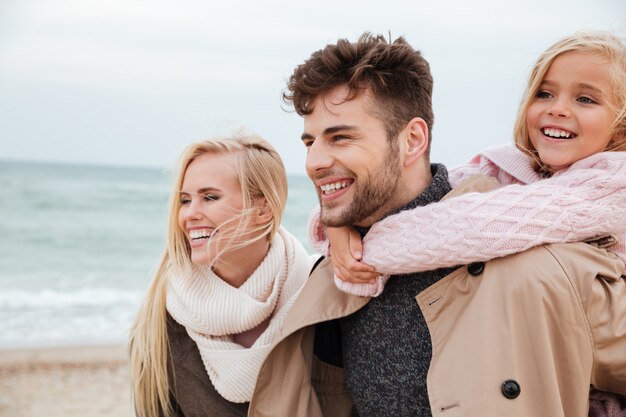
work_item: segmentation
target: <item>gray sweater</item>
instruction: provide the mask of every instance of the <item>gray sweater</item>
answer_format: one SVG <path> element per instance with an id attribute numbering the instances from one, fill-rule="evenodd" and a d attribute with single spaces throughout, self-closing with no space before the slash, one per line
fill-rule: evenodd
<path id="1" fill-rule="evenodd" d="M 340 321 L 343 350 L 343 363 L 348 389 L 353 397 L 359 417 L 398 416 L 431 416 L 426 383 L 426 378 L 432 354 L 430 335 L 423 316 L 415 299 L 416 295 L 454 270 L 456 268 L 446 268 L 432 271 L 394 276 L 389 279 L 382 294 L 368 303 L 364 308 Z M 451 190 L 446 168 L 439 164 L 432 164 L 433 181 L 424 191 L 400 211 L 437 202 Z"/>

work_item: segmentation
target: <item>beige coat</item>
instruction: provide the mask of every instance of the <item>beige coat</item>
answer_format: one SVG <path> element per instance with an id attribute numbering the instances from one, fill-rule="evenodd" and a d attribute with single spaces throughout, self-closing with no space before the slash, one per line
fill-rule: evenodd
<path id="1" fill-rule="evenodd" d="M 424 314 L 432 337 L 433 355 L 428 377 L 428 388 L 433 416 L 583 417 L 587 415 L 589 385 L 593 384 L 596 388 L 626 394 L 626 281 L 620 276 L 624 264 L 615 256 L 585 243 L 540 246 L 523 253 L 459 269 L 415 297 Z M 313 323 L 345 316 L 361 308 L 368 300 L 338 292 L 331 281 L 332 265 L 325 259 L 307 283 L 286 322 L 282 340 L 263 364 L 250 408 L 249 416 L 350 416 L 351 401 L 345 389 L 341 370 L 318 362 L 312 355 Z M 502 390 L 506 383 L 508 399 Z"/>
<path id="2" fill-rule="evenodd" d="M 523 253 L 487 262 L 480 273 L 473 275 L 467 271 L 480 271 L 476 266 L 459 269 L 415 297 L 429 325 L 433 348 L 433 356 L 428 376 L 428 390 L 433 416 L 518 416 L 587 417 L 590 383 L 599 389 L 626 394 L 626 280 L 620 276 L 624 267 L 623 262 L 613 255 L 585 243 L 540 246 Z"/>
<path id="3" fill-rule="evenodd" d="M 342 369 L 320 361 L 313 355 L 314 324 L 350 315 L 365 305 L 369 299 L 353 296 L 339 291 L 333 283 L 333 267 L 328 259 L 324 259 L 311 275 L 298 297 L 294 306 L 286 318 L 276 346 L 262 365 L 257 381 L 255 391 L 249 406 L 248 417 L 306 417 L 347 417 L 351 415 L 353 404 L 345 385 Z"/>
<path id="4" fill-rule="evenodd" d="M 616 256 L 586 243 L 544 245 L 519 254 L 460 268 L 415 296 L 428 325 L 432 341 L 433 355 L 428 375 L 428 390 L 433 416 L 530 417 L 587 417 L 589 386 L 626 395 L 626 279 L 621 275 L 625 265 Z M 340 292 L 334 285 L 332 265 L 327 259 L 322 261 L 305 285 L 286 321 L 277 345 L 262 366 L 248 416 L 260 417 L 279 416 L 341 417 L 350 415 L 353 405 L 345 387 L 342 369 L 319 362 L 313 355 L 314 323 L 345 317 L 363 307 L 369 300 Z M 446 197 L 466 191 L 484 191 L 493 187 L 493 183 L 483 177 L 457 188 Z"/>
<path id="5" fill-rule="evenodd" d="M 424 314 L 432 337 L 433 356 L 428 376 L 428 388 L 433 416 L 583 417 L 587 415 L 589 385 L 593 384 L 596 388 L 626 394 L 626 281 L 620 276 L 624 264 L 615 256 L 585 243 L 540 246 L 523 253 L 458 269 L 415 297 Z M 320 363 L 313 355 L 314 323 L 345 316 L 361 308 L 368 300 L 339 292 L 332 283 L 332 265 L 324 259 L 306 284 L 294 308 L 287 318 L 281 340 L 263 365 L 249 411 L 249 416 L 350 416 L 352 404 L 344 385 L 341 369 Z"/>

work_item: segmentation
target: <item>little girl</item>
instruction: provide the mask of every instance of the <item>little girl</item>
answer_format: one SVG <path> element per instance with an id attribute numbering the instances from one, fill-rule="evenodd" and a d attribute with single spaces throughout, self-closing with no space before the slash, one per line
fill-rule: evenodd
<path id="1" fill-rule="evenodd" d="M 387 217 L 371 227 L 361 242 L 359 233 L 351 229 L 328 229 L 330 247 L 315 212 L 311 221 L 311 239 L 314 247 L 322 253 L 331 254 L 336 273 L 335 282 L 341 290 L 358 295 L 377 296 L 383 291 L 388 275 L 430 270 L 492 259 L 523 251 L 541 244 L 587 240 L 617 254 L 626 262 L 626 59 L 626 47 L 621 39 L 609 34 L 597 33 L 580 33 L 565 38 L 548 48 L 539 58 L 533 69 L 521 104 L 514 131 L 516 148 L 507 146 L 489 149 L 480 153 L 467 164 L 450 171 L 450 182 L 454 187 L 476 173 L 495 178 L 504 187 L 485 193 L 469 193 Z M 591 415 L 621 415 L 620 408 L 626 408 L 623 399 L 593 392 L 590 410 Z"/>

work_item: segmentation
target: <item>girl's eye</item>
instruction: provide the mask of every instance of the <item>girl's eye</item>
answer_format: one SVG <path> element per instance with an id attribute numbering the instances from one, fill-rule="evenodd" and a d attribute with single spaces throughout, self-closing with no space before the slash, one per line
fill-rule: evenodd
<path id="1" fill-rule="evenodd" d="M 549 92 L 541 90 L 537 92 L 536 97 L 541 99 L 545 99 L 553 97 L 552 96 Z"/>
<path id="2" fill-rule="evenodd" d="M 589 104 L 596 104 L 597 102 L 589 97 L 583 96 L 577 99 L 580 103 Z"/>
<path id="3" fill-rule="evenodd" d="M 215 195 L 207 194 L 202 196 L 205 201 L 215 201 L 219 200 L 219 197 Z"/>
<path id="4" fill-rule="evenodd" d="M 191 199 L 187 197 L 182 197 L 180 200 L 180 204 L 182 205 L 186 205 L 190 203 L 191 201 Z"/>

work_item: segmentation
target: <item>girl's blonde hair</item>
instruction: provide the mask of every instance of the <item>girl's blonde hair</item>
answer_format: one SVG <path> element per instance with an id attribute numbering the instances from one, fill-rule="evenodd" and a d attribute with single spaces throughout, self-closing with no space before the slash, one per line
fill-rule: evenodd
<path id="1" fill-rule="evenodd" d="M 169 354 L 167 330 L 166 294 L 167 278 L 169 271 L 183 272 L 191 268 L 190 248 L 183 231 L 178 224 L 178 215 L 181 205 L 179 194 L 187 168 L 192 161 L 204 154 L 236 154 L 235 166 L 243 197 L 243 210 L 237 220 L 238 226 L 226 246 L 217 256 L 235 248 L 239 248 L 263 238 L 271 239 L 278 230 L 287 199 L 287 178 L 281 158 L 269 143 L 257 136 L 239 133 L 229 138 L 207 140 L 189 145 L 181 155 L 169 205 L 167 243 L 155 275 L 149 287 L 147 295 L 132 326 L 129 349 L 135 408 L 138 417 L 149 417 L 161 415 L 168 417 L 173 415 L 169 394 L 168 366 Z M 234 243 L 243 231 L 246 219 L 259 199 L 264 199 L 272 214 L 272 219 L 266 224 L 260 226 L 256 237 L 247 241 Z"/>
<path id="2" fill-rule="evenodd" d="M 535 169 L 539 172 L 550 174 L 551 170 L 540 159 L 536 150 L 530 140 L 526 121 L 528 110 L 536 96 L 550 66 L 558 56 L 568 52 L 583 52 L 593 54 L 608 59 L 610 66 L 609 70 L 612 96 L 612 105 L 615 116 L 610 128 L 611 132 L 611 139 L 605 151 L 626 151 L 626 46 L 623 39 L 609 33 L 601 32 L 580 32 L 564 38 L 552 45 L 539 57 L 532 70 L 522 100 L 514 128 L 514 137 L 516 146 L 532 158 Z"/>

